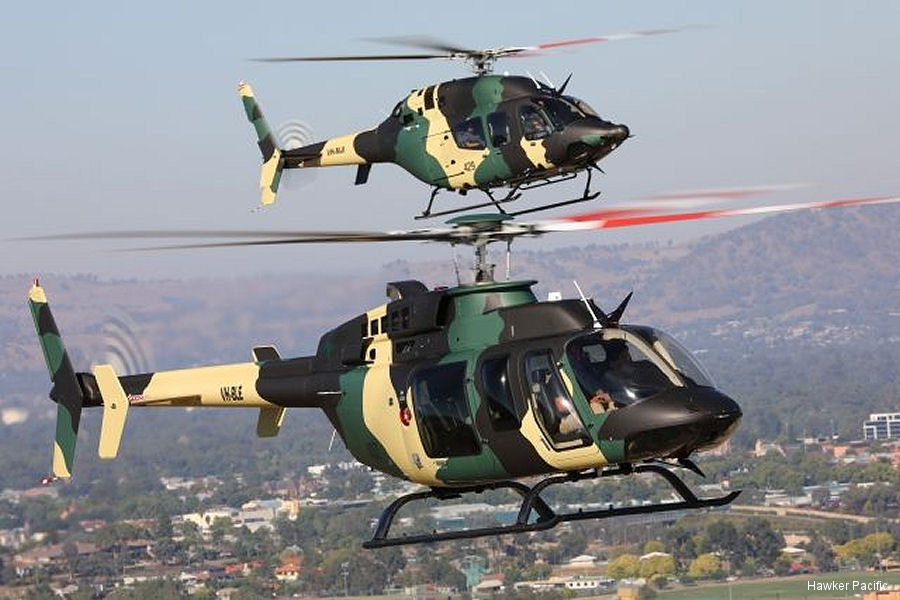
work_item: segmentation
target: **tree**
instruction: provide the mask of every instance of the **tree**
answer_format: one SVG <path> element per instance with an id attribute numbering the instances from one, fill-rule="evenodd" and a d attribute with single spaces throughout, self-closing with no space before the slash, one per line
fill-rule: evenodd
<path id="1" fill-rule="evenodd" d="M 816 566 L 820 572 L 828 572 L 836 570 L 835 555 L 831 545 L 817 533 L 813 532 L 811 536 L 810 541 L 806 546 L 807 551 L 813 556 Z"/>
<path id="2" fill-rule="evenodd" d="M 782 576 L 789 574 L 791 569 L 791 562 L 789 558 L 785 555 L 781 555 L 775 562 L 773 566 L 774 571 L 777 575 Z"/>
<path id="3" fill-rule="evenodd" d="M 607 576 L 616 580 L 636 577 L 640 569 L 640 562 L 637 556 L 630 554 L 624 554 L 611 561 L 607 567 Z"/>
<path id="4" fill-rule="evenodd" d="M 665 547 L 664 543 L 658 540 L 650 540 L 644 544 L 643 551 L 646 555 L 654 552 L 661 552 L 665 551 Z"/>
<path id="5" fill-rule="evenodd" d="M 757 518 L 747 520 L 739 532 L 744 541 L 741 545 L 745 552 L 741 557 L 741 561 L 733 566 L 740 569 L 746 556 L 751 556 L 763 567 L 771 568 L 780 555 L 781 550 L 784 546 L 784 538 L 782 534 L 774 530 L 768 520 Z"/>
<path id="6" fill-rule="evenodd" d="M 861 538 L 857 538 L 835 548 L 837 555 L 844 559 L 853 559 L 857 560 L 865 566 L 876 566 L 879 557 L 887 556 L 892 550 L 894 545 L 894 537 L 889 533 L 874 533 Z"/>
<path id="7" fill-rule="evenodd" d="M 639 575 L 644 578 L 649 579 L 656 575 L 669 576 L 675 574 L 675 563 L 672 555 L 658 555 L 639 560 Z"/>
<path id="8" fill-rule="evenodd" d="M 685 568 L 693 558 L 696 558 L 697 554 L 693 533 L 691 530 L 676 525 L 668 529 L 665 534 L 666 546 L 668 550 L 673 556 L 678 564 Z"/>
<path id="9" fill-rule="evenodd" d="M 707 527 L 706 534 L 707 542 L 710 549 L 720 555 L 728 558 L 736 567 L 740 567 L 747 553 L 747 544 L 745 539 L 739 533 L 732 523 L 728 521 L 719 520 L 712 523 Z"/>
<path id="10" fill-rule="evenodd" d="M 721 571 L 721 564 L 718 558 L 714 554 L 708 553 L 699 556 L 691 562 L 688 573 L 693 579 L 706 579 L 716 577 Z"/>

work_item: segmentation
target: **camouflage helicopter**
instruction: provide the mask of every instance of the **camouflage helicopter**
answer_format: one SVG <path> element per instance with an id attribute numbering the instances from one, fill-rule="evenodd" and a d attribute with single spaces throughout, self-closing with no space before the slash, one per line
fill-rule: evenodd
<path id="1" fill-rule="evenodd" d="M 631 293 L 609 314 L 580 292 L 580 298 L 539 302 L 532 290 L 535 281 L 512 281 L 495 279 L 487 248 L 491 243 L 511 241 L 553 232 L 608 229 L 650 224 L 833 207 L 900 202 L 900 196 L 673 213 L 653 207 L 616 209 L 529 223 L 516 222 L 507 214 L 456 216 L 447 227 L 395 232 L 223 231 L 136 231 L 55 235 L 37 239 L 184 239 L 166 249 L 341 242 L 434 241 L 475 247 L 472 281 L 430 290 L 418 280 L 387 283 L 388 302 L 358 315 L 322 335 L 315 355 L 284 359 L 272 345 L 253 347 L 251 362 L 119 376 L 110 365 L 95 365 L 90 372 L 74 372 L 43 290 L 35 280 L 27 298 L 53 384 L 50 397 L 58 406 L 52 473 L 70 478 L 82 407 L 102 407 L 99 457 L 115 458 L 130 408 L 173 407 L 234 407 L 258 409 L 257 436 L 277 436 L 288 408 L 322 409 L 355 459 L 371 468 L 427 487 L 400 497 L 385 509 L 366 548 L 545 530 L 567 521 L 718 506 L 733 502 L 739 491 L 715 498 L 698 498 L 673 471 L 680 468 L 703 474 L 690 456 L 727 440 L 743 415 L 737 403 L 715 388 L 712 378 L 688 350 L 659 328 L 621 323 Z M 522 497 L 515 524 L 391 537 L 392 520 L 405 504 L 429 498 L 444 500 L 492 489 L 510 489 Z M 558 512 L 540 496 L 549 485 L 638 473 L 660 476 L 682 500 L 656 504 Z M 543 477 L 530 486 L 520 480 L 527 477 Z"/>
<path id="2" fill-rule="evenodd" d="M 604 120 L 584 101 L 565 93 L 571 75 L 557 87 L 531 77 L 492 75 L 493 65 L 500 58 L 529 56 L 564 47 L 669 33 L 673 29 L 660 29 L 546 43 L 535 46 L 473 50 L 422 37 L 390 38 L 384 41 L 424 49 L 426 53 L 341 56 L 290 57 L 258 59 L 266 62 L 455 59 L 467 62 L 476 76 L 416 88 L 395 105 L 389 116 L 375 128 L 292 149 L 279 149 L 249 85 L 242 82 L 238 88 L 248 118 L 254 126 L 263 160 L 260 182 L 262 205 L 274 203 L 283 170 L 324 166 L 357 165 L 356 185 L 365 184 L 374 163 L 395 163 L 433 188 L 427 207 L 419 218 L 449 214 L 492 205 L 496 206 L 517 199 L 523 191 L 571 179 L 585 171 L 587 180 L 581 197 L 515 213 L 519 214 L 591 200 L 600 194 L 591 190 L 591 175 L 598 162 L 621 145 L 629 136 L 629 127 Z M 490 201 L 432 213 L 433 201 L 441 189 L 465 194 L 470 190 L 481 190 Z M 509 188 L 505 196 L 495 198 L 492 189 Z"/>

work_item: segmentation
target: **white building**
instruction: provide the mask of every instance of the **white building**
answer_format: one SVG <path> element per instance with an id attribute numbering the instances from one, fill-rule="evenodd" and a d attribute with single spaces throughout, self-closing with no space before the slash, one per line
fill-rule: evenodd
<path id="1" fill-rule="evenodd" d="M 869 420 L 864 422 L 863 426 L 864 434 L 864 439 L 869 440 L 892 439 L 900 439 L 900 411 L 893 413 L 873 413 L 869 415 Z"/>

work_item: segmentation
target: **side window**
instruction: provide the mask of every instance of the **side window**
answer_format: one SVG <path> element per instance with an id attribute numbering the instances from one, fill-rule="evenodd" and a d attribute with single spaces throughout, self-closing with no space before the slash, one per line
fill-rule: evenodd
<path id="1" fill-rule="evenodd" d="M 476 117 L 462 122 L 457 125 L 453 128 L 453 133 L 457 146 L 464 149 L 482 150 L 486 147 L 483 126 L 480 118 Z"/>
<path id="2" fill-rule="evenodd" d="M 489 114 L 487 120 L 490 139 L 492 146 L 497 147 L 507 144 L 510 138 L 509 129 L 509 121 L 507 112 L 500 111 Z"/>
<path id="3" fill-rule="evenodd" d="M 562 381 L 549 350 L 527 353 L 524 360 L 526 377 L 532 404 L 535 414 L 541 426 L 553 444 L 558 449 L 574 448 L 589 443 L 590 439 L 570 397 Z"/>
<path id="4" fill-rule="evenodd" d="M 465 362 L 459 362 L 446 365 L 440 365 L 420 370 L 413 378 L 412 383 L 414 409 L 424 448 L 427 455 L 432 458 L 474 455 L 480 452 L 465 392 Z"/>
<path id="5" fill-rule="evenodd" d="M 526 140 L 535 140 L 543 138 L 551 133 L 550 125 L 547 119 L 537 106 L 528 104 L 521 107 L 519 111 L 522 127 L 523 135 Z"/>
<path id="6" fill-rule="evenodd" d="M 491 358 L 484 361 L 481 368 L 481 379 L 486 398 L 488 412 L 493 428 L 498 431 L 505 431 L 518 429 L 520 425 L 514 400 L 510 386 L 508 372 L 508 356 Z"/>

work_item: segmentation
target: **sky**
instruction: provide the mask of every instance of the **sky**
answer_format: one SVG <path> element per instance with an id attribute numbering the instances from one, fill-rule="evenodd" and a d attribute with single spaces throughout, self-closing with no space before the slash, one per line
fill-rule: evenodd
<path id="1" fill-rule="evenodd" d="M 354 187 L 355 168 L 320 169 L 283 190 L 275 206 L 255 213 L 260 157 L 235 89 L 239 80 L 249 80 L 271 125 L 300 121 L 322 138 L 375 126 L 410 89 L 469 75 L 462 64 L 448 61 L 340 64 L 266 64 L 249 61 L 253 57 L 397 51 L 366 39 L 380 36 L 429 35 L 470 47 L 520 45 L 661 27 L 702 26 L 663 36 L 587 46 L 498 64 L 497 72 L 545 74 L 556 83 L 574 72 L 568 91 L 590 103 L 605 119 L 627 124 L 635 136 L 602 162 L 607 174 L 596 181 L 606 203 L 616 204 L 675 190 L 799 182 L 815 185 L 771 197 L 785 202 L 900 193 L 900 35 L 900 3 L 885 0 L 856 3 L 828 1 L 661 1 L 573 3 L 506 2 L 443 4 L 383 2 L 300 3 L 166 2 L 16 3 L 5 8 L 0 31 L 0 62 L 5 90 L 0 98 L 4 134 L 0 142 L 1 274 L 94 273 L 104 277 L 164 278 L 374 268 L 396 259 L 442 258 L 450 253 L 439 245 L 304 246 L 145 253 L 110 252 L 111 244 L 7 241 L 12 237 L 83 231 L 152 228 L 398 229 L 423 226 L 411 218 L 424 208 L 430 189 L 394 165 L 375 165 L 367 185 Z M 735 220 L 521 240 L 516 246 L 536 249 L 586 244 L 682 240 L 746 223 Z M 534 196 L 552 201 L 578 193 L 579 185 L 562 184 Z"/>

